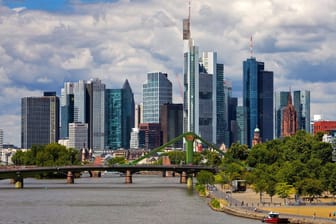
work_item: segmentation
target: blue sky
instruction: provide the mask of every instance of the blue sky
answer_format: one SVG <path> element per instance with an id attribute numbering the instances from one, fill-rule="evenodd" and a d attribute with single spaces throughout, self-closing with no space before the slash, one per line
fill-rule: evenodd
<path id="1" fill-rule="evenodd" d="M 51 12 L 71 12 L 72 9 L 74 4 L 87 4 L 106 3 L 110 3 L 117 2 L 117 0 L 4 0 L 2 4 L 12 9 L 15 8 L 19 8 L 24 7 L 30 10 L 41 10 Z"/>
<path id="2" fill-rule="evenodd" d="M 174 90 L 174 102 L 178 103 L 182 102 L 178 81 L 183 82 L 182 74 L 183 62 L 182 19 L 188 16 L 188 0 L 98 0 L 94 1 L 84 0 L 0 0 L 0 128 L 4 130 L 4 142 L 20 145 L 21 98 L 28 96 L 41 96 L 43 91 L 55 91 L 59 93 L 65 81 L 77 81 L 81 79 L 100 78 L 108 88 L 120 88 L 127 78 L 139 104 L 142 100 L 142 85 L 145 81 L 147 72 L 159 71 L 168 73 L 168 78 L 172 81 Z M 336 120 L 336 49 L 335 45 L 336 35 L 336 0 L 272 0 L 220 0 L 193 0 L 191 10 L 192 36 L 201 51 L 217 51 L 219 63 L 224 63 L 224 78 L 231 82 L 234 96 L 242 97 L 242 62 L 250 56 L 249 47 L 251 34 L 253 38 L 253 53 L 257 60 L 265 62 L 265 69 L 273 71 L 275 91 L 300 90 L 311 90 L 311 115 L 321 114 L 323 119 Z"/>

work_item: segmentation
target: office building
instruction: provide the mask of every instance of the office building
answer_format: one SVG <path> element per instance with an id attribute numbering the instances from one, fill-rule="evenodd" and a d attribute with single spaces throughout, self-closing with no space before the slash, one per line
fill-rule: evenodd
<path id="1" fill-rule="evenodd" d="M 106 104 L 105 102 L 106 110 L 106 148 L 111 149 L 118 149 L 122 148 L 129 149 L 130 147 L 130 141 L 132 128 L 134 127 L 134 113 L 135 109 L 134 100 L 134 96 L 131 88 L 129 84 L 128 80 L 126 80 L 123 85 L 122 89 L 106 89 Z"/>
<path id="2" fill-rule="evenodd" d="M 320 120 L 319 121 L 315 121 L 313 125 L 314 129 L 314 135 L 320 132 L 328 134 L 332 136 L 336 136 L 336 121 L 332 121 Z"/>
<path id="3" fill-rule="evenodd" d="M 160 107 L 160 120 L 162 136 L 162 144 L 164 144 L 173 139 L 177 137 L 183 133 L 183 105 L 181 104 L 165 104 Z M 174 143 L 173 147 L 176 148 L 182 148 L 183 144 L 182 139 L 181 141 Z"/>
<path id="4" fill-rule="evenodd" d="M 56 92 L 45 92 L 43 97 L 26 97 L 22 98 L 21 103 L 21 148 L 28 149 L 33 145 L 42 144 L 42 145 L 57 142 L 59 138 L 59 98 L 56 96 Z"/>
<path id="5" fill-rule="evenodd" d="M 74 83 L 73 84 L 74 104 L 74 122 L 87 123 L 89 122 L 89 111 L 87 107 L 87 96 L 86 81 L 84 80 L 79 80 L 78 82 Z"/>
<path id="6" fill-rule="evenodd" d="M 71 149 L 72 148 L 80 150 L 88 147 L 88 124 L 86 123 L 69 123 L 69 140 L 68 145 Z"/>
<path id="7" fill-rule="evenodd" d="M 172 103 L 172 83 L 168 79 L 168 75 L 165 73 L 159 72 L 147 73 L 147 80 L 145 84 L 143 84 L 143 123 L 159 123 L 160 119 L 160 106 L 168 103 Z"/>
<path id="8" fill-rule="evenodd" d="M 141 123 L 139 126 L 139 132 L 142 133 L 140 132 L 144 133 L 144 149 L 149 149 L 151 150 L 161 146 L 161 134 L 160 129 L 161 131 L 160 124 L 158 123 Z"/>
<path id="9" fill-rule="evenodd" d="M 236 129 L 234 133 L 235 133 L 234 141 L 232 142 L 236 142 L 242 144 L 247 144 L 246 125 L 245 119 L 246 117 L 245 113 L 246 111 L 243 106 L 237 106 L 236 113 L 236 118 L 235 127 Z"/>
<path id="10" fill-rule="evenodd" d="M 133 128 L 131 134 L 130 145 L 130 149 L 140 149 L 145 147 L 145 131 L 138 128 Z"/>
<path id="11" fill-rule="evenodd" d="M 255 57 L 252 57 L 243 62 L 243 105 L 245 110 L 244 114 L 246 115 L 245 119 L 246 137 L 248 146 L 251 147 L 255 128 L 259 128 L 262 142 L 265 142 L 273 139 L 273 76 L 273 72 L 264 70 L 264 63 L 256 61 Z"/>
<path id="12" fill-rule="evenodd" d="M 87 97 L 86 97 L 88 109 L 86 112 L 89 112 L 89 116 L 87 117 L 89 122 L 84 122 L 89 124 L 89 148 L 95 152 L 99 151 L 103 151 L 105 148 L 105 85 L 98 79 L 92 79 L 86 83 L 86 91 Z"/>
<path id="13" fill-rule="evenodd" d="M 74 84 L 70 82 L 66 82 L 65 81 L 64 86 L 61 90 L 61 100 L 60 98 L 61 115 L 60 122 L 61 120 L 60 127 L 60 137 L 61 139 L 65 139 L 69 137 L 69 123 L 75 122 L 74 121 L 74 92 L 73 90 Z"/>
<path id="14" fill-rule="evenodd" d="M 140 123 L 143 123 L 143 108 L 142 104 L 136 104 L 135 107 L 135 115 L 134 120 L 135 122 L 134 127 L 137 128 L 138 128 Z"/>
<path id="15" fill-rule="evenodd" d="M 310 91 L 306 90 L 305 91 L 297 90 L 295 91 L 294 92 L 294 107 L 298 114 L 298 126 L 299 130 L 304 130 L 308 133 L 310 133 Z"/>
<path id="16" fill-rule="evenodd" d="M 184 51 L 184 64 L 183 68 L 184 86 L 184 96 L 183 111 L 184 121 L 183 126 L 184 132 L 193 132 L 199 135 L 199 48 L 194 43 L 191 37 L 190 26 L 190 13 L 188 18 L 183 20 L 183 29 Z"/>

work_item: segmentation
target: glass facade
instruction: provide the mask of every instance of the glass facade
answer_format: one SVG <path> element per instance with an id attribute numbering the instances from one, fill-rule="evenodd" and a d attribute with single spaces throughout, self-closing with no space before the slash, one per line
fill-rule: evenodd
<path id="1" fill-rule="evenodd" d="M 225 130 L 223 127 L 227 126 L 227 121 L 225 118 L 225 109 L 228 107 L 225 104 L 224 83 L 224 65 L 222 64 L 217 64 L 216 67 L 216 120 L 217 118 L 216 127 L 216 144 L 220 144 L 225 143 Z"/>
<path id="2" fill-rule="evenodd" d="M 111 149 L 117 149 L 122 147 L 121 136 L 122 129 L 121 125 L 122 121 L 122 90 L 120 89 L 107 89 L 106 92 L 106 148 Z"/>
<path id="3" fill-rule="evenodd" d="M 160 106 L 164 104 L 172 103 L 172 83 L 167 79 L 167 74 L 159 72 L 153 73 L 147 73 L 147 82 L 143 86 L 143 123 L 159 123 L 160 117 Z"/>
<path id="4" fill-rule="evenodd" d="M 88 100 L 87 106 L 89 113 L 89 141 L 90 149 L 93 149 L 95 151 L 103 151 L 105 148 L 105 85 L 98 79 L 94 79 L 89 81 L 86 85 L 87 92 L 86 93 L 87 95 L 86 100 Z"/>
<path id="5" fill-rule="evenodd" d="M 29 149 L 32 145 L 37 144 L 48 144 L 53 142 L 57 142 L 59 138 L 59 108 L 60 104 L 59 99 L 56 95 L 56 93 L 52 95 L 40 97 L 28 97 L 22 98 L 21 103 L 21 148 L 25 149 Z"/>
<path id="6" fill-rule="evenodd" d="M 296 91 L 294 91 L 294 107 L 298 114 L 298 126 L 299 130 L 304 130 L 308 133 L 310 133 L 310 91 L 304 90 L 306 91 L 302 91 L 298 90 Z"/>
<path id="7" fill-rule="evenodd" d="M 122 89 L 107 89 L 106 92 L 106 148 L 111 149 L 117 149 L 121 148 L 130 149 L 130 139 L 131 131 L 134 126 L 134 96 L 130 86 L 127 79 L 124 84 Z"/>
<path id="8" fill-rule="evenodd" d="M 273 72 L 264 71 L 264 62 L 259 62 L 254 58 L 250 58 L 243 62 L 243 105 L 245 110 L 244 114 L 246 115 L 245 119 L 246 137 L 247 143 L 249 147 L 251 147 L 254 134 L 254 129 L 259 127 L 262 141 L 265 141 L 273 139 L 273 89 Z"/>
<path id="9" fill-rule="evenodd" d="M 184 125 L 184 129 L 183 127 L 184 132 L 193 132 L 199 135 L 199 56 L 198 47 L 193 45 L 191 40 L 185 40 L 184 61 L 184 68 L 183 72 L 184 76 L 184 103 L 183 107 Z"/>

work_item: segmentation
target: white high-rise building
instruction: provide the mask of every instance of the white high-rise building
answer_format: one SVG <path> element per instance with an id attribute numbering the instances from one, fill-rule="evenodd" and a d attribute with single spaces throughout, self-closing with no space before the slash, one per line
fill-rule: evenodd
<path id="1" fill-rule="evenodd" d="M 74 148 L 79 150 L 83 148 L 88 148 L 88 124 L 86 123 L 69 123 L 69 141 L 68 145 L 70 148 Z"/>
<path id="2" fill-rule="evenodd" d="M 190 26 L 190 11 L 189 13 L 189 17 L 183 20 L 183 29 L 184 51 L 184 65 L 183 69 L 184 81 L 184 98 L 183 113 L 184 121 L 183 126 L 184 132 L 193 132 L 199 135 L 199 50 L 198 46 L 195 46 L 193 41 L 191 37 Z"/>

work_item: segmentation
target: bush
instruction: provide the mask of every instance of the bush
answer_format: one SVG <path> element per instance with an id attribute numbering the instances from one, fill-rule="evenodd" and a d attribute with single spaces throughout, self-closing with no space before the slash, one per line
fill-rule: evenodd
<path id="1" fill-rule="evenodd" d="M 211 206 L 214 208 L 219 209 L 220 207 L 220 203 L 217 199 L 213 198 L 212 198 L 210 202 Z"/>

